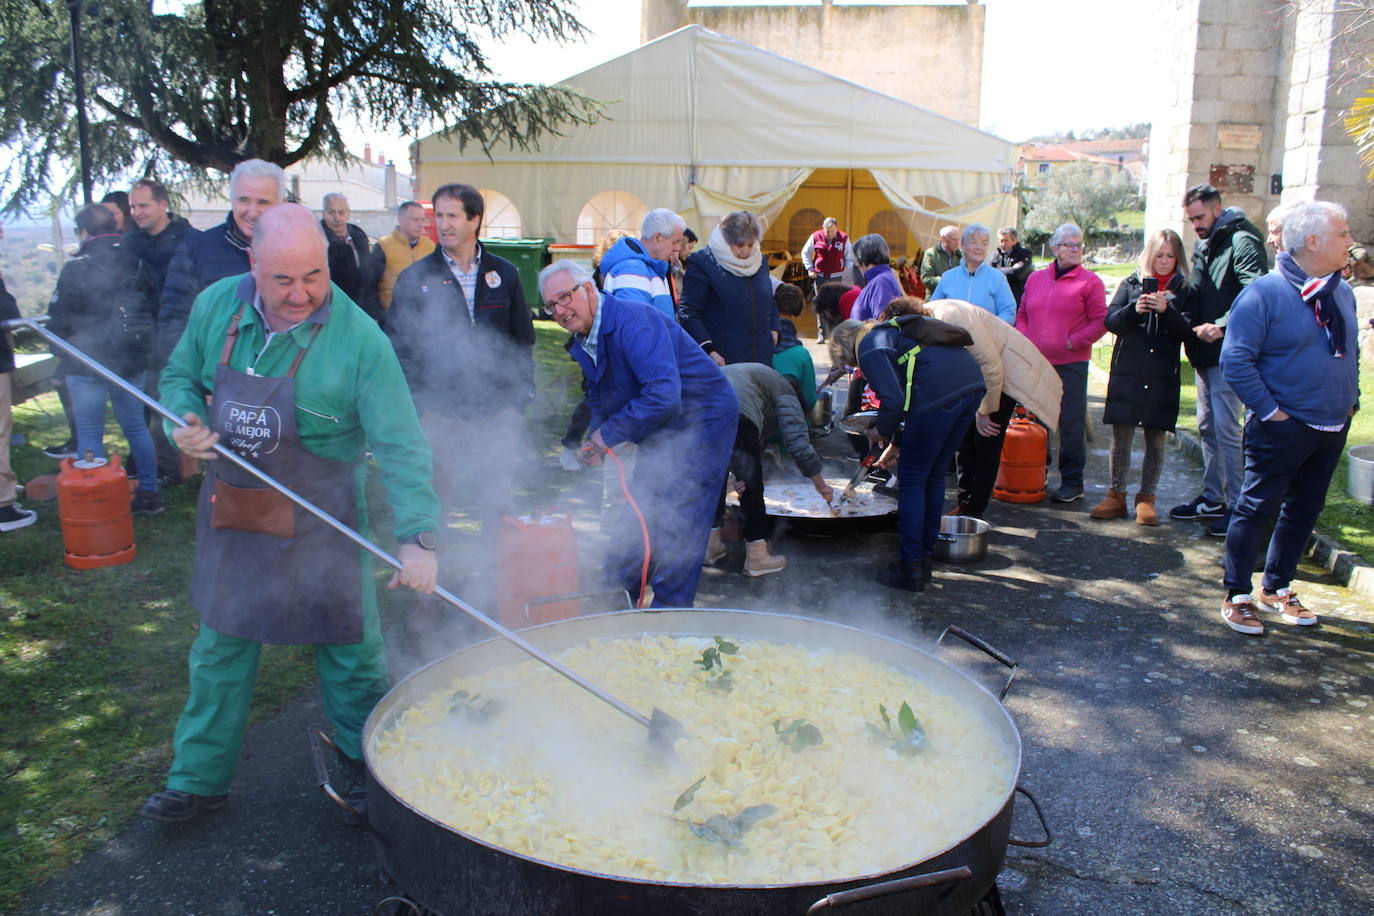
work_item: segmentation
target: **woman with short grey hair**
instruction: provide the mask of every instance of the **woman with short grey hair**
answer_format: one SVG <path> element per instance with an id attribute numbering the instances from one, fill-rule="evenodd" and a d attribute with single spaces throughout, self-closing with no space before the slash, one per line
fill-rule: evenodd
<path id="1" fill-rule="evenodd" d="M 1084 249 L 1082 228 L 1069 222 L 1055 229 L 1049 244 L 1056 261 L 1029 276 L 1015 324 L 1055 368 L 1063 383 L 1060 417 L 1060 445 L 1058 462 L 1061 484 L 1052 494 L 1054 502 L 1068 503 L 1083 498 L 1083 473 L 1086 462 L 1086 424 L 1088 363 L 1093 343 L 1105 334 L 1106 307 L 1104 281 L 1082 266 Z"/>
<path id="2" fill-rule="evenodd" d="M 877 234 L 868 234 L 855 241 L 853 245 L 854 258 L 863 275 L 863 287 L 849 316 L 860 321 L 876 320 L 888 303 L 904 294 L 898 277 L 891 267 L 889 247 L 884 238 Z"/>
<path id="3" fill-rule="evenodd" d="M 780 317 L 774 303 L 767 261 L 761 250 L 762 224 L 752 212 L 740 210 L 726 214 L 712 232 L 706 244 L 687 259 L 682 293 L 676 314 L 683 327 L 719 365 L 753 361 L 769 365 L 781 326 Z"/>

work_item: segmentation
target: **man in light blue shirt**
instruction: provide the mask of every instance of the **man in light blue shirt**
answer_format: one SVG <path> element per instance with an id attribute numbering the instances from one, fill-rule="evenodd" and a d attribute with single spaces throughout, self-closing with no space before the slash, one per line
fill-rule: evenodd
<path id="1" fill-rule="evenodd" d="M 1016 302 L 1004 273 L 987 264 L 987 254 L 990 247 L 990 229 L 983 224 L 973 224 L 964 230 L 961 238 L 962 262 L 945 272 L 930 297 L 930 301 L 945 299 L 963 300 L 992 312 L 1008 324 L 1015 324 Z"/>

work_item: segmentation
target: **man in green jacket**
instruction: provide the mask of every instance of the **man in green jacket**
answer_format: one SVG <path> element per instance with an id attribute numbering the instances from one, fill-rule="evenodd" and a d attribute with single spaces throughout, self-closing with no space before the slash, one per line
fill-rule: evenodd
<path id="1" fill-rule="evenodd" d="M 1236 208 L 1224 207 L 1221 194 L 1209 184 L 1190 186 L 1183 199 L 1184 213 L 1198 236 L 1193 255 L 1191 292 L 1183 312 L 1193 333 L 1183 342 L 1186 354 L 1194 368 L 1197 391 L 1196 416 L 1203 461 L 1203 488 L 1198 497 L 1170 509 L 1171 519 L 1209 519 L 1208 535 L 1225 538 L 1232 509 L 1241 489 L 1243 475 L 1242 428 L 1245 407 L 1221 374 L 1220 356 L 1231 307 L 1244 288 L 1268 271 L 1262 233 Z"/>
<path id="2" fill-rule="evenodd" d="M 962 255 L 960 248 L 960 231 L 957 226 L 949 225 L 941 228 L 938 244 L 926 250 L 922 258 L 920 269 L 920 277 L 928 295 L 932 295 L 944 273 L 961 263 Z"/>
<path id="3" fill-rule="evenodd" d="M 360 813 L 366 810 L 366 783 L 360 743 L 363 723 L 388 686 L 370 557 L 334 530 L 212 451 L 218 441 L 344 523 L 366 534 L 365 454 L 376 457 L 392 512 L 402 568 L 390 583 L 432 593 L 437 572 L 433 551 L 438 505 L 430 480 L 432 458 L 397 360 L 382 330 L 329 280 L 325 239 L 309 209 L 284 203 L 263 212 L 254 227 L 249 274 L 219 280 L 197 296 L 186 329 L 160 378 L 162 400 L 190 425 L 167 430 L 178 450 L 209 463 L 199 502 L 191 601 L 202 621 L 190 654 L 190 696 L 175 729 L 173 762 L 166 789 L 147 799 L 142 816 L 166 822 L 185 821 L 224 806 L 247 721 L 261 644 L 314 644 L 324 703 L 350 783 L 344 796 Z"/>

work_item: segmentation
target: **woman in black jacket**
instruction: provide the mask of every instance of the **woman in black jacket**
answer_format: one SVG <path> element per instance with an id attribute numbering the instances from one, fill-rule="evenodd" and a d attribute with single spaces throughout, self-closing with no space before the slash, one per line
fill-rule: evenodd
<path id="1" fill-rule="evenodd" d="M 63 266 L 49 310 L 49 330 L 137 388 L 144 389 L 156 339 L 156 289 L 148 266 L 123 248 L 123 237 L 115 232 L 115 219 L 108 209 L 99 204 L 82 207 L 75 220 L 81 245 L 76 255 Z M 138 398 L 105 381 L 78 361 L 66 359 L 64 365 L 75 420 L 78 454 L 103 459 L 106 404 L 111 403 L 137 468 L 138 486 L 131 505 L 135 514 L 152 515 L 162 512 L 155 447 Z"/>
<path id="2" fill-rule="evenodd" d="M 1136 426 L 1144 429 L 1144 450 L 1140 488 L 1135 498 L 1136 522 L 1142 525 L 1159 524 L 1153 501 L 1164 458 L 1165 433 L 1174 429 L 1179 409 L 1180 373 L 1179 347 L 1191 332 L 1184 314 L 1191 292 L 1186 254 L 1179 234 L 1167 229 L 1154 232 L 1147 241 L 1139 270 L 1121 283 L 1108 310 L 1105 325 L 1116 337 L 1103 419 L 1113 430 L 1110 458 L 1110 488 L 1102 502 L 1089 511 L 1092 519 L 1115 519 L 1127 515 L 1125 486 L 1130 467 L 1130 454 Z"/>

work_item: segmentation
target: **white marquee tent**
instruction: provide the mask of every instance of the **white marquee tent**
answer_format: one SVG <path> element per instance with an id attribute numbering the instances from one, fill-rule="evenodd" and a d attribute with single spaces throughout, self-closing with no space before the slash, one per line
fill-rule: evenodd
<path id="1" fill-rule="evenodd" d="M 1015 224 L 1017 198 L 1007 190 L 1016 155 L 1011 143 L 935 113 L 692 24 L 562 82 L 608 104 L 607 119 L 540 140 L 539 149 L 493 148 L 490 158 L 473 144 L 464 150 L 438 133 L 421 140 L 414 147 L 420 192 L 426 196 L 443 183 L 460 181 L 503 194 L 518 213 L 523 234 L 574 241 L 582 218 L 582 241 L 588 242 L 585 209 L 590 201 L 611 191 L 631 196 L 644 206 L 678 209 L 696 229 L 710 229 L 721 214 L 748 208 L 770 221 L 816 168 L 869 169 L 886 198 L 907 217 L 913 231 L 928 239 L 930 225 L 981 222 L 993 227 Z"/>

